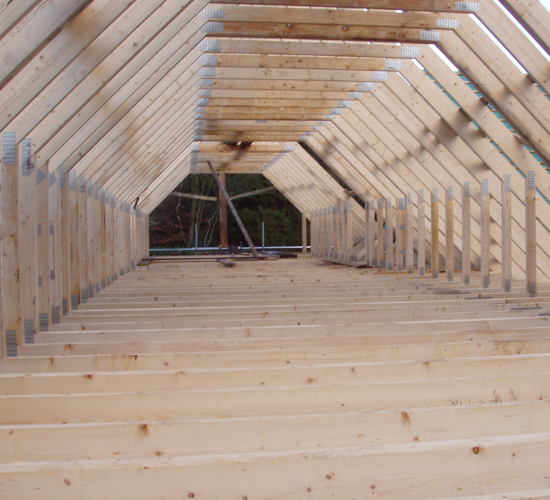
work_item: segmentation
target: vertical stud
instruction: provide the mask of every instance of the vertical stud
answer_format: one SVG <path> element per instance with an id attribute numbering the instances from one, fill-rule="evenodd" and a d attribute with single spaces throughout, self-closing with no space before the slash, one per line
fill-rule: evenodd
<path id="1" fill-rule="evenodd" d="M 110 202 L 110 198 L 109 191 L 105 192 L 104 188 L 100 188 L 100 213 L 101 235 L 101 277 L 100 288 L 101 290 L 105 289 L 109 274 L 109 255 L 110 251 L 108 246 L 109 242 L 109 220 L 108 213 Z"/>
<path id="2" fill-rule="evenodd" d="M 439 264 L 440 266 L 439 257 L 439 209 L 438 188 L 434 188 L 432 196 L 431 216 L 432 218 L 431 222 L 432 230 L 432 251 L 431 260 L 432 278 L 437 279 L 439 276 Z"/>
<path id="3" fill-rule="evenodd" d="M 424 189 L 420 189 L 418 196 L 418 251 L 417 249 L 418 257 L 418 270 L 420 277 L 425 275 L 425 206 L 425 193 Z"/>
<path id="4" fill-rule="evenodd" d="M 484 288 L 488 288 L 490 284 L 490 201 L 489 182 L 487 178 L 482 181 L 481 213 L 481 275 L 482 285 Z"/>
<path id="5" fill-rule="evenodd" d="M 465 182 L 463 189 L 462 218 L 463 225 L 462 230 L 462 269 L 463 281 L 466 285 L 470 285 L 471 263 L 471 214 L 470 210 L 471 204 L 470 187 L 469 182 Z"/>
<path id="6" fill-rule="evenodd" d="M 453 281 L 454 275 L 454 224 L 453 226 L 454 218 L 454 209 L 453 186 L 448 186 L 446 200 L 446 273 L 448 281 Z"/>
<path id="7" fill-rule="evenodd" d="M 386 266 L 389 271 L 393 271 L 394 265 L 393 267 L 394 259 L 393 251 L 394 241 L 394 229 L 395 209 L 393 205 L 393 201 L 391 196 L 387 198 L 386 219 Z"/>
<path id="8" fill-rule="evenodd" d="M 353 255 L 354 239 L 352 219 L 353 209 L 353 204 L 349 203 L 347 206 L 346 222 L 347 234 L 347 259 L 350 260 L 357 261 L 357 256 Z"/>
<path id="9" fill-rule="evenodd" d="M 20 270 L 19 275 L 21 314 L 25 343 L 34 343 L 34 334 L 39 320 L 37 304 L 39 297 L 38 291 L 39 287 L 37 269 L 38 265 L 37 258 L 36 192 L 37 188 L 37 178 L 34 158 L 31 154 L 31 139 L 24 139 L 19 146 L 20 152 L 20 170 L 18 204 L 19 260 Z"/>
<path id="10" fill-rule="evenodd" d="M 302 215 L 302 252 L 303 254 L 307 254 L 307 217 L 305 212 L 303 212 Z"/>
<path id="11" fill-rule="evenodd" d="M 406 198 L 400 198 L 396 217 L 396 262 L 397 272 L 403 272 L 404 259 L 406 252 Z"/>
<path id="12" fill-rule="evenodd" d="M 88 293 L 88 299 L 94 298 L 95 289 L 94 285 L 95 281 L 95 252 L 94 235 L 95 231 L 94 222 L 94 189 L 92 180 L 88 180 L 86 187 L 87 196 L 86 213 L 86 234 L 87 249 L 86 252 L 86 266 L 87 270 L 86 274 L 86 278 Z"/>
<path id="13" fill-rule="evenodd" d="M 327 212 L 327 251 L 329 259 L 334 257 L 334 211 L 333 207 L 328 207 Z"/>
<path id="14" fill-rule="evenodd" d="M 385 200 L 381 198 L 378 201 L 377 219 L 378 227 L 377 263 L 377 265 L 381 268 L 385 267 L 384 251 L 385 243 L 384 238 L 385 232 L 384 228 L 385 218 L 384 210 Z"/>
<path id="15" fill-rule="evenodd" d="M 527 291 L 532 298 L 536 295 L 536 211 L 536 196 L 535 175 L 535 171 L 529 171 L 526 180 L 526 283 Z"/>
<path id="16" fill-rule="evenodd" d="M 371 267 L 376 267 L 377 263 L 376 261 L 375 244 L 375 201 L 371 200 L 367 202 L 368 209 L 367 212 L 367 229 L 368 243 L 367 250 L 368 255 L 367 259 Z"/>
<path id="17" fill-rule="evenodd" d="M 36 213 L 37 217 L 37 271 L 39 284 L 38 293 L 38 307 L 40 331 L 47 331 L 50 320 L 50 314 L 51 310 L 50 301 L 50 247 L 49 202 L 49 180 L 48 165 L 47 163 L 37 170 L 37 190 L 36 197 L 38 209 Z"/>
<path id="18" fill-rule="evenodd" d="M 95 281 L 93 283 L 94 287 L 94 291 L 97 295 L 101 289 L 100 285 L 102 277 L 102 237 L 103 229 L 102 206 L 100 199 L 100 192 L 98 184 L 96 182 L 93 187 L 93 226 L 94 234 L 93 238 L 94 254 L 93 273 Z"/>
<path id="19" fill-rule="evenodd" d="M 412 193 L 409 192 L 406 199 L 407 200 L 406 211 L 406 267 L 409 274 L 412 274 L 414 270 L 414 250 L 413 227 L 413 208 Z"/>
<path id="20" fill-rule="evenodd" d="M 0 333 L 2 340 L 0 348 L 0 358 L 4 356 L 4 345 L 7 349 L 6 356 L 17 356 L 17 345 L 23 343 L 19 294 L 19 250 L 18 227 L 18 179 L 19 175 L 18 164 L 20 164 L 19 151 L 16 147 L 16 134 L 12 131 L 3 131 L 2 136 L 1 191 L 2 227 L 3 234 L 2 241 L 2 287 L 3 329 Z"/>
<path id="21" fill-rule="evenodd" d="M 316 256 L 317 234 L 317 210 L 315 209 L 311 211 L 310 222 L 310 228 L 311 248 L 311 252 L 312 256 Z"/>
<path id="22" fill-rule="evenodd" d="M 326 231 L 327 227 L 326 220 L 326 208 L 320 209 L 319 222 L 320 246 L 320 250 L 319 257 L 326 257 L 326 236 L 327 238 Z"/>
<path id="23" fill-rule="evenodd" d="M 62 217 L 61 212 L 61 203 L 60 176 L 61 168 L 55 174 L 50 172 L 48 185 L 49 241 L 50 296 L 50 302 L 51 310 L 50 315 L 51 323 L 59 323 L 60 313 L 60 307 L 62 303 L 63 292 L 62 269 L 62 262 L 61 221 Z"/>
<path id="24" fill-rule="evenodd" d="M 502 251 L 502 286 L 506 293 L 511 291 L 512 269 L 512 263 L 511 254 L 512 248 L 511 231 L 512 203 L 511 180 L 511 174 L 505 174 L 503 183 L 502 184 L 502 199 L 501 203 L 502 211 L 502 241 L 501 245 Z"/>
<path id="25" fill-rule="evenodd" d="M 79 252 L 80 248 L 79 237 L 79 221 L 78 192 L 78 182 L 76 170 L 73 169 L 68 172 L 69 188 L 68 197 L 69 195 L 69 215 L 68 213 L 70 249 L 69 247 L 70 261 L 70 287 L 71 293 L 67 309 L 68 311 L 78 309 L 80 294 L 80 263 Z"/>
<path id="26" fill-rule="evenodd" d="M 87 303 L 88 297 L 88 240 L 87 236 L 88 234 L 87 205 L 88 193 L 85 175 L 81 174 L 78 179 L 78 230 L 79 252 L 79 261 L 80 303 L 84 304 Z"/>
<path id="27" fill-rule="evenodd" d="M 111 274 L 110 283 L 112 283 L 118 279 L 117 269 L 118 267 L 117 259 L 118 239 L 118 219 L 117 202 L 116 198 L 113 194 L 111 197 L 111 207 L 110 211 L 112 232 L 111 237 L 112 240 L 110 246 L 111 251 L 110 258 L 110 265 L 111 263 L 110 272 Z"/>
<path id="28" fill-rule="evenodd" d="M 331 209 L 331 257 L 337 259 L 340 257 L 339 255 L 340 233 L 339 235 L 340 227 L 340 222 L 339 218 L 340 208 L 339 206 L 332 206 Z"/>

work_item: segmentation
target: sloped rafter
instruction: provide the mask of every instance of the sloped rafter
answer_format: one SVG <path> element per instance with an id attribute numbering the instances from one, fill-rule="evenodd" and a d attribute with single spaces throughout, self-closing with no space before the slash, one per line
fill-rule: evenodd
<path id="1" fill-rule="evenodd" d="M 511 0 L 500 0 L 517 21 L 523 26 L 544 49 L 548 53 L 550 53 L 550 32 L 547 23 L 540 21 L 548 17 L 548 12 L 539 1 Z"/>
<path id="2" fill-rule="evenodd" d="M 281 192 L 291 200 L 300 211 L 305 212 L 309 219 L 312 210 L 326 207 L 353 203 L 353 222 L 355 231 L 360 231 L 364 227 L 364 209 L 346 193 L 344 189 L 319 165 L 313 160 L 301 146 L 297 145 L 291 153 L 274 164 L 264 171 L 264 175 L 275 185 L 277 181 L 271 179 L 278 179 Z M 362 234 L 361 232 L 355 234 Z"/>
<path id="3" fill-rule="evenodd" d="M 62 30 L 65 24 L 75 17 L 94 0 L 54 0 L 49 2 L 33 2 L 30 6 L 28 2 L 12 2 L 20 5 L 6 8 L 2 13 L 0 25 L 0 52 L 5 54 L 0 63 L 0 90 L 20 70 L 24 63 L 48 43 L 50 39 Z"/>
<path id="4" fill-rule="evenodd" d="M 84 155 L 111 129 L 131 111 L 135 113 L 151 100 L 155 99 L 161 91 L 183 74 L 188 68 L 197 44 L 202 38 L 199 30 L 202 23 L 199 19 L 193 19 L 147 61 L 144 53 L 127 65 L 95 96 L 53 136 L 37 152 L 41 162 L 52 158 L 55 165 L 63 163 L 67 166 L 72 166 Z M 192 14 L 186 10 L 181 16 L 187 16 Z"/>
<path id="5" fill-rule="evenodd" d="M 550 120 L 548 116 L 549 101 L 531 81 L 523 75 L 513 63 L 505 57 L 497 46 L 491 43 L 489 38 L 473 20 L 466 18 L 461 29 L 438 44 L 454 63 L 500 114 L 516 127 L 516 132 L 522 135 L 517 140 L 527 142 L 549 165 L 550 151 Z"/>
<path id="6" fill-rule="evenodd" d="M 521 166 L 523 171 L 534 170 L 538 176 L 537 188 L 546 197 L 550 186 L 550 180 L 544 168 L 540 164 L 515 138 L 506 126 L 489 110 L 483 111 L 486 106 L 459 76 L 449 71 L 435 53 L 426 51 L 427 55 L 419 60 L 426 62 L 426 67 L 457 102 L 461 104 L 467 115 L 459 111 L 453 103 L 445 97 L 428 75 L 415 66 L 407 66 L 403 71 L 404 75 L 432 106 L 439 104 L 439 115 L 465 137 L 469 146 L 477 145 L 480 157 L 488 162 L 490 156 L 496 156 L 494 146 L 487 137 L 492 138 L 516 164 Z M 504 173 L 509 173 L 512 177 L 512 190 L 520 201 L 524 199 L 525 182 L 521 174 L 502 156 L 503 161 L 499 162 L 505 170 L 496 173 L 501 183 L 504 178 Z M 545 219 L 550 207 L 547 203 L 540 203 L 539 234 L 541 241 L 546 241 L 550 235 L 540 220 Z M 540 263 L 539 267 L 547 276 L 550 269 L 547 267 L 549 262 L 544 247 L 539 246 L 537 254 Z M 522 205 L 515 210 L 517 218 L 521 220 Z M 475 126 L 472 120 L 484 131 L 483 133 Z M 482 149 L 487 151 L 480 155 Z"/>
<path id="7" fill-rule="evenodd" d="M 503 11 L 495 2 L 487 2 L 480 11 L 476 12 L 476 16 L 510 53 L 519 61 L 521 61 L 522 66 L 528 73 L 530 79 L 535 81 L 547 94 L 550 90 L 550 82 L 547 67 L 548 63 L 545 57 L 536 49 L 528 38 Z M 502 55 L 498 60 L 503 60 Z M 505 80 L 503 83 L 507 84 Z"/>
<path id="8" fill-rule="evenodd" d="M 85 40 L 77 58 L 73 59 L 73 54 L 64 57 L 60 64 L 64 68 L 48 80 L 40 78 L 38 84 L 40 88 L 30 93 L 26 99 L 19 101 L 18 109 L 8 111 L 5 121 L 1 122 L 4 129 L 7 125 L 19 131 L 22 136 L 27 136 L 58 105 L 67 103 L 66 99 L 76 89 L 74 106 L 78 109 L 94 93 L 98 91 L 119 71 L 121 66 L 137 55 L 156 33 L 154 22 L 162 22 L 161 12 L 157 10 L 163 2 L 159 0 L 148 2 L 138 0 L 126 8 L 122 13 L 116 12 L 116 21 L 112 13 L 100 27 L 101 33 L 91 40 Z M 81 16 L 87 15 L 85 11 L 73 21 L 77 26 L 67 26 L 63 33 L 78 31 L 78 24 L 82 23 Z M 70 44 L 73 40 L 66 40 L 65 45 Z M 94 3 L 88 7 L 93 10 Z M 74 107 L 69 111 L 74 113 Z M 39 59 L 41 54 L 36 55 Z"/>

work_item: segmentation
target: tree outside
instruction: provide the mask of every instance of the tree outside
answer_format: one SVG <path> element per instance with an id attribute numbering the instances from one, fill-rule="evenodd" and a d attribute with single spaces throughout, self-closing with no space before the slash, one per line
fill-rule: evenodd
<path id="1" fill-rule="evenodd" d="M 211 201 L 183 198 L 170 195 L 150 214 L 150 248 L 195 248 L 195 224 L 198 224 L 198 243 L 200 247 L 218 247 L 220 243 L 220 224 L 219 203 Z M 302 215 L 277 189 L 266 193 L 235 200 L 234 205 L 254 244 L 260 248 L 262 241 L 262 222 L 265 222 L 265 246 L 294 246 L 301 245 L 301 231 Z M 226 178 L 228 194 L 232 196 L 273 186 L 263 175 L 253 174 L 227 174 Z M 174 190 L 184 193 L 218 197 L 218 188 L 211 174 L 191 174 Z M 245 240 L 228 208 L 228 245 L 246 245 Z"/>

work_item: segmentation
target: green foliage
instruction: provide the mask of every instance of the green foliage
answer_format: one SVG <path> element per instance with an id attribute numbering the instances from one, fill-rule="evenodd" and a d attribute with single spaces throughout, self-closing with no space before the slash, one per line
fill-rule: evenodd
<path id="1" fill-rule="evenodd" d="M 195 223 L 199 224 L 199 246 L 208 246 L 215 247 L 220 245 L 219 212 L 219 203 L 210 201 L 181 198 L 170 195 L 150 215 L 150 244 L 152 248 L 191 248 L 195 246 L 195 237 L 194 233 Z M 236 209 L 254 244 L 259 247 L 262 242 L 261 225 L 265 221 L 265 246 L 288 246 L 301 244 L 301 214 L 279 191 L 275 190 L 233 201 Z M 232 196 L 273 186 L 263 175 L 228 174 L 226 179 L 228 194 Z M 186 193 L 218 197 L 218 188 L 212 176 L 205 174 L 189 175 L 175 191 Z M 245 240 L 228 208 L 228 240 L 230 245 L 238 245 L 242 242 L 246 246 Z"/>

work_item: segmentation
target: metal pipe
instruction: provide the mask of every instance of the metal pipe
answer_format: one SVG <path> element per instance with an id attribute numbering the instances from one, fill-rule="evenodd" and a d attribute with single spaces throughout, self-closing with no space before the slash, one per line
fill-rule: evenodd
<path id="1" fill-rule="evenodd" d="M 190 248 L 150 248 L 149 250 L 152 252 L 186 252 L 199 250 L 200 251 L 215 251 L 217 252 L 221 249 L 218 247 L 198 247 L 198 249 L 192 247 Z M 279 249 L 284 250 L 300 250 L 303 248 L 302 245 L 297 246 L 277 246 L 265 247 L 262 249 L 273 250 Z M 242 247 L 242 250 L 250 250 L 250 247 Z M 308 245 L 308 250 L 312 246 Z"/>

